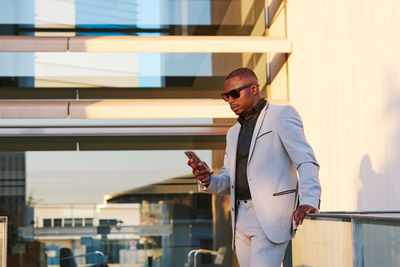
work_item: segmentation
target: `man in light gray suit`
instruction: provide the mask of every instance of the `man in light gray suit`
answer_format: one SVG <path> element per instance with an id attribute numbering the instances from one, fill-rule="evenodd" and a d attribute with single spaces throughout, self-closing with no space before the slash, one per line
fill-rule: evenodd
<path id="1" fill-rule="evenodd" d="M 209 168 L 203 169 L 201 163 L 195 164 L 192 159 L 188 162 L 200 184 L 200 189 L 205 192 L 217 194 L 231 194 L 231 210 L 234 241 L 232 246 L 235 250 L 241 267 L 256 267 L 261 266 L 276 267 L 281 265 L 286 247 L 289 241 L 294 235 L 296 227 L 301 224 L 306 214 L 318 212 L 321 189 L 318 177 L 319 166 L 316 160 L 312 149 L 305 138 L 301 118 L 293 107 L 274 105 L 260 97 L 259 87 L 257 78 L 253 71 L 247 68 L 241 68 L 232 72 L 225 78 L 224 86 L 223 99 L 228 102 L 233 112 L 239 116 L 237 123 L 228 130 L 226 141 L 226 152 L 223 166 L 219 175 L 215 175 Z"/>

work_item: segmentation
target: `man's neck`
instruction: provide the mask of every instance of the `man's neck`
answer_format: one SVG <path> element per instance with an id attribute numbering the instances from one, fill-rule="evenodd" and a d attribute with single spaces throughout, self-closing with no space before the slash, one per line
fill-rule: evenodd
<path id="1" fill-rule="evenodd" d="M 253 105 L 252 109 L 249 111 L 240 115 L 239 116 L 238 120 L 240 121 L 238 122 L 242 122 L 246 120 L 254 114 L 256 113 L 260 113 L 262 109 L 265 105 L 266 104 L 266 100 L 262 98 L 259 98 L 255 105 Z"/>
<path id="2" fill-rule="evenodd" d="M 238 116 L 245 116 L 253 111 L 256 106 L 259 102 L 261 98 L 259 98 L 255 100 L 250 109 L 250 110 L 245 111 L 241 114 Z"/>

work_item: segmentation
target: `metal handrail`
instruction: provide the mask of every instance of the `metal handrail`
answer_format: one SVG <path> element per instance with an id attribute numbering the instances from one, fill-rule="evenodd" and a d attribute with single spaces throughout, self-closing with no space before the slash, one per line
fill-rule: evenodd
<path id="1" fill-rule="evenodd" d="M 330 212 L 321 212 L 317 214 L 308 214 L 305 219 L 322 219 L 331 218 L 340 219 L 350 222 L 351 220 L 355 220 L 364 222 L 377 223 L 400 223 L 400 217 L 378 215 L 369 215 L 372 214 L 396 214 L 400 215 L 400 211 L 375 211 L 369 212 L 365 211 L 361 212 L 339 212 L 334 211 Z"/>
<path id="2" fill-rule="evenodd" d="M 386 211 L 325 211 L 320 213 L 324 214 L 328 214 L 333 213 L 338 214 L 336 213 L 347 214 L 399 214 L 400 216 L 400 211 L 394 210 L 388 210 Z"/>
<path id="3" fill-rule="evenodd" d="M 351 240 L 352 244 L 353 266 L 357 267 L 364 266 L 364 242 L 363 244 L 364 229 L 371 229 L 371 228 L 364 228 L 366 224 L 380 226 L 379 228 L 373 227 L 372 229 L 382 229 L 388 227 L 395 227 L 397 231 L 400 226 L 400 211 L 389 210 L 391 211 L 334 211 L 322 212 L 318 214 L 310 214 L 305 217 L 309 222 L 313 221 L 318 224 L 318 221 L 333 221 L 340 224 L 344 222 L 351 227 Z M 292 254 L 291 250 L 284 255 L 288 260 L 288 264 L 284 266 L 292 266 Z M 347 225 L 346 229 L 350 229 Z"/>

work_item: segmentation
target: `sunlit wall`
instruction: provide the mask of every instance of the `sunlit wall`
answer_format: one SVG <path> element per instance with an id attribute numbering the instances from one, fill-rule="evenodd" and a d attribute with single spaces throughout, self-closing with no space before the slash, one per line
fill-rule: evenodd
<path id="1" fill-rule="evenodd" d="M 400 210 L 400 127 L 400 37 L 398 33 L 399 25 L 400 1 L 361 0 L 351 1 L 308 0 L 306 1 L 286 1 L 287 36 L 293 43 L 293 51 L 289 58 L 289 100 L 299 111 L 304 121 L 307 136 L 314 148 L 321 167 L 320 174 L 323 191 L 321 206 L 323 210 Z"/>

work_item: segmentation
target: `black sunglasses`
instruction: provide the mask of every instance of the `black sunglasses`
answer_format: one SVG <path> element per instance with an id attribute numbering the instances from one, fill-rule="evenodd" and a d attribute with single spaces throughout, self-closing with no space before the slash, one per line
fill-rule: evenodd
<path id="1" fill-rule="evenodd" d="M 255 83 L 253 82 L 252 82 L 248 84 L 238 88 L 231 90 L 232 91 L 222 93 L 221 95 L 224 100 L 227 101 L 229 100 L 229 97 L 236 99 L 240 97 L 240 91 L 246 88 L 250 87 Z"/>

